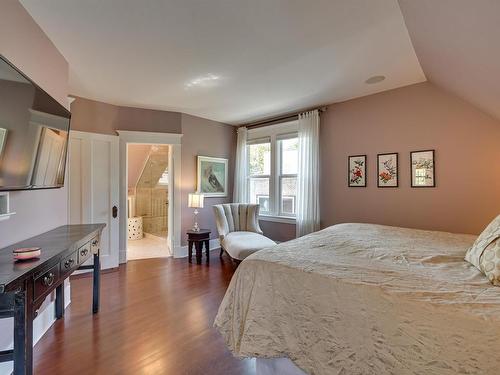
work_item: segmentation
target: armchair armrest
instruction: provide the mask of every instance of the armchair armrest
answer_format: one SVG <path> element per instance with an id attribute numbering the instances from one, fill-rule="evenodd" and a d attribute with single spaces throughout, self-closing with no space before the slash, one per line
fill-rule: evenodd
<path id="1" fill-rule="evenodd" d="M 253 205 L 249 206 L 249 209 L 253 209 L 255 211 L 250 215 L 248 215 L 252 218 L 247 223 L 247 230 L 257 233 L 262 235 L 263 233 L 262 229 L 260 228 L 259 219 L 260 206 L 258 205 Z"/>
<path id="2" fill-rule="evenodd" d="M 214 205 L 213 207 L 215 219 L 216 219 L 216 225 L 219 236 L 219 240 L 222 241 L 224 238 L 229 232 L 229 227 L 222 205 Z"/>

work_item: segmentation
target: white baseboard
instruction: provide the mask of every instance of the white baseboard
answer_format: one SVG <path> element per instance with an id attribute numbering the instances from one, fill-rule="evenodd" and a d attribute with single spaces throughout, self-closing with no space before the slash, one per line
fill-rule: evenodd
<path id="1" fill-rule="evenodd" d="M 174 258 L 180 258 L 187 257 L 188 255 L 188 245 L 183 245 L 185 246 L 179 246 L 174 248 Z M 209 244 L 209 249 L 210 251 L 221 248 L 220 247 L 220 243 L 219 239 L 210 239 Z"/>
<path id="2" fill-rule="evenodd" d="M 33 323 L 33 341 L 34 345 L 39 341 L 52 325 L 55 321 L 55 292 L 46 298 L 51 300 L 44 310 L 39 312 L 37 316 Z M 70 282 L 66 280 L 64 290 L 65 304 L 64 308 L 67 308 L 71 302 L 71 289 Z"/>

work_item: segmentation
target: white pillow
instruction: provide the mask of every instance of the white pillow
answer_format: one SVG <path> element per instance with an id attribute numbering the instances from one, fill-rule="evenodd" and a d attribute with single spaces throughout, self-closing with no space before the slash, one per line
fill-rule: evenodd
<path id="1" fill-rule="evenodd" d="M 481 257 L 481 264 L 480 262 L 482 272 L 487 276 L 489 280 L 493 285 L 500 286 L 500 237 L 499 237 L 487 246 Z"/>
<path id="2" fill-rule="evenodd" d="M 497 255 L 497 250 L 499 247 L 500 239 L 500 215 L 498 215 L 486 228 L 478 237 L 471 248 L 467 252 L 465 256 L 465 260 L 473 265 L 482 272 L 489 277 L 490 281 L 497 285 L 500 283 L 495 272 L 494 280 L 491 279 L 491 273 L 496 270 L 500 277 L 500 251 Z M 487 251 L 487 259 L 483 259 L 485 255 Z M 493 270 L 491 268 L 493 264 Z"/>

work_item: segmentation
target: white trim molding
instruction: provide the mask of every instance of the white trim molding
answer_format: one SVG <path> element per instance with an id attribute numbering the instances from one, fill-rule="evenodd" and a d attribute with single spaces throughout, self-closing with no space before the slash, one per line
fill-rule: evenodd
<path id="1" fill-rule="evenodd" d="M 265 215 L 259 215 L 258 219 L 264 221 L 274 222 L 292 224 L 296 224 L 296 218 L 294 217 L 279 216 Z"/>
<path id="2" fill-rule="evenodd" d="M 178 144 L 180 145 L 183 134 L 175 133 L 146 132 L 139 131 L 116 130 L 119 135 L 121 141 L 123 139 L 126 143 L 149 144 L 167 144 L 171 145 Z"/>
<path id="3" fill-rule="evenodd" d="M 174 257 L 182 257 L 181 250 L 181 161 L 181 148 L 182 134 L 118 130 L 120 142 L 120 207 L 127 207 L 128 175 L 127 165 L 128 153 L 128 144 L 159 144 L 170 145 L 169 160 L 169 186 L 174 188 L 169 188 L 168 229 L 167 241 L 170 251 Z M 120 215 L 120 263 L 127 263 L 127 222 L 128 214 Z"/>

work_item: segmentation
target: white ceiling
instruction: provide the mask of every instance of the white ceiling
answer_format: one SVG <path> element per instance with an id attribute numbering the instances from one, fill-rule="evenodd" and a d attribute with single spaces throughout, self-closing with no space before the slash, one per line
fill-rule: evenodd
<path id="1" fill-rule="evenodd" d="M 424 81 L 425 77 L 413 49 L 397 0 L 252 0 L 147 0 L 21 0 L 22 4 L 51 39 L 70 64 L 70 94 L 119 105 L 178 111 L 232 124 L 237 124 L 318 105 L 327 104 Z M 387 80 L 369 86 L 364 81 L 373 75 L 385 75 Z"/>

